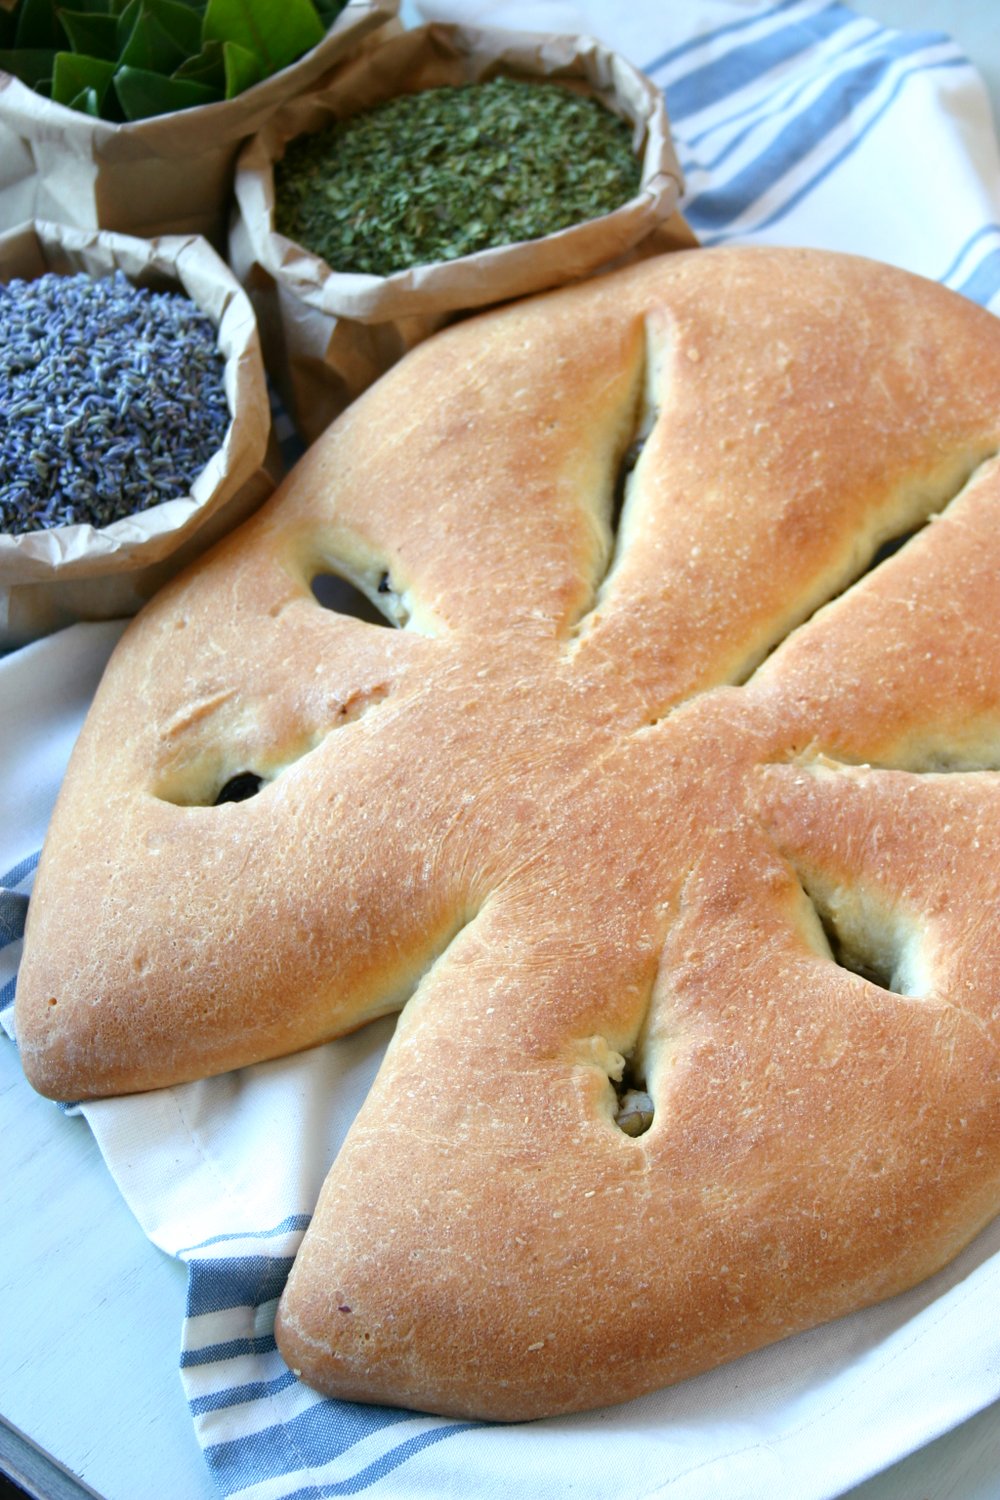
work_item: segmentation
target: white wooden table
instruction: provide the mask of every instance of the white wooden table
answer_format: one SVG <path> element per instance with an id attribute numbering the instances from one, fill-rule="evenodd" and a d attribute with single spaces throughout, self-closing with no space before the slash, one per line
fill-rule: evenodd
<path id="1" fill-rule="evenodd" d="M 147 1241 L 106 1169 L 85 1120 L 67 1116 L 32 1092 L 24 1079 L 14 1047 L 0 1035 L 0 1468 L 46 1499 L 95 1493 L 105 1500 L 209 1500 L 217 1494 L 195 1439 L 178 1374 L 179 1339 L 184 1307 L 186 1272 Z"/>

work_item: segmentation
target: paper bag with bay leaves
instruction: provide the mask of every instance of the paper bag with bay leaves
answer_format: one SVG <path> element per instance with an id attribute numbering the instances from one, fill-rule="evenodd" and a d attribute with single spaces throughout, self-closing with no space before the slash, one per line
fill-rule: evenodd
<path id="1" fill-rule="evenodd" d="M 239 155 L 235 182 L 236 210 L 230 241 L 230 261 L 257 308 L 267 367 L 303 439 L 311 443 L 338 413 L 409 349 L 463 312 L 565 283 L 617 265 L 624 257 L 695 245 L 696 241 L 675 207 L 683 184 L 661 92 L 628 62 L 593 39 L 432 24 L 375 41 L 316 90 L 280 109 Z M 275 231 L 274 165 L 290 141 L 399 95 L 442 86 L 484 82 L 499 75 L 559 83 L 597 98 L 629 122 L 642 171 L 638 193 L 615 211 L 537 240 L 508 245 L 383 276 L 336 272 L 320 258 Z"/>
<path id="2" fill-rule="evenodd" d="M 134 284 L 156 290 L 183 290 L 217 327 L 230 418 L 223 442 L 185 494 L 99 529 L 89 525 L 69 525 L 17 534 L 0 532 L 0 651 L 10 649 L 80 619 L 105 619 L 134 613 L 162 583 L 246 517 L 272 492 L 281 464 L 271 437 L 270 409 L 256 323 L 250 302 L 230 271 L 204 239 L 188 236 L 146 241 L 110 232 L 86 231 L 36 221 L 0 235 L 0 283 L 34 279 L 48 272 L 103 277 L 119 268 Z"/>
<path id="3" fill-rule="evenodd" d="M 201 234 L 224 252 L 235 162 L 241 144 L 258 130 L 277 107 L 319 82 L 381 26 L 397 28 L 398 0 L 350 0 L 324 38 L 295 61 L 229 99 L 114 124 L 46 97 L 9 73 L 0 71 L 0 230 L 37 218 L 85 228 L 106 228 L 150 238 L 167 234 Z M 197 85 L 187 84 L 188 92 L 197 97 Z M 70 5 L 71 12 L 87 8 Z"/>

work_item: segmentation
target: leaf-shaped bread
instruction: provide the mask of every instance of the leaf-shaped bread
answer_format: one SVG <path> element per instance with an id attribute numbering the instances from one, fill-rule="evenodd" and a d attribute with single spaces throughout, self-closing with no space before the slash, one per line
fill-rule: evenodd
<path id="1" fill-rule="evenodd" d="M 26 1069 L 38 1088 L 63 1097 L 151 1088 L 306 1047 L 403 1007 L 384 1067 L 333 1168 L 280 1307 L 278 1341 L 292 1367 L 326 1392 L 453 1413 L 516 1419 L 622 1400 L 906 1288 L 944 1264 L 1000 1209 L 1000 327 L 987 314 L 938 287 L 877 264 L 812 252 L 731 249 L 677 254 L 462 323 L 417 349 L 338 421 L 258 517 L 160 595 L 122 639 L 82 735 L 55 815 L 32 902 L 16 1015 Z M 331 571 L 353 580 L 401 629 L 392 632 L 321 608 L 312 585 Z"/>

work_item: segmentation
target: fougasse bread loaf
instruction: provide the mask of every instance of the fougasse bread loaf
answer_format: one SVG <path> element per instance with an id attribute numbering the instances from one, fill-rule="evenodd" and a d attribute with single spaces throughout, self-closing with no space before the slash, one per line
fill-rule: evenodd
<path id="1" fill-rule="evenodd" d="M 331 1171 L 280 1306 L 277 1340 L 290 1367 L 325 1393 L 463 1416 L 522 1419 L 620 1402 L 907 1288 L 940 1268 L 1000 1210 L 1000 324 L 955 294 L 877 263 L 807 251 L 732 248 L 676 254 L 458 324 L 414 351 L 334 425 L 260 514 L 156 598 L 123 637 L 73 756 L 37 878 L 17 999 L 17 1028 L 27 1074 L 41 1091 L 68 1098 L 154 1088 L 313 1046 L 390 1011 L 402 1011 L 380 1074 Z M 316 579 L 346 576 L 400 629 L 385 629 L 321 606 Z"/>

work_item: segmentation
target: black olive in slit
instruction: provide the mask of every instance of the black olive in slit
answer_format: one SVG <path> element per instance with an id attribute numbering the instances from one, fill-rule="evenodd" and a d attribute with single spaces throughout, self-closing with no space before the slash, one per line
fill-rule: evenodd
<path id="1" fill-rule="evenodd" d="M 311 591 L 319 604 L 335 613 L 347 615 L 378 626 L 392 628 L 391 623 L 362 592 L 340 576 L 332 573 L 318 573 L 311 581 Z M 378 588 L 379 593 L 392 592 L 387 583 L 383 588 L 383 580 L 388 581 L 388 573 L 382 575 Z"/>
<path id="2" fill-rule="evenodd" d="M 627 484 L 638 462 L 645 444 L 645 438 L 637 438 L 630 445 L 622 457 L 616 475 L 613 490 L 611 512 L 609 519 L 609 527 L 613 537 L 617 536 L 624 504 Z"/>
<path id="3" fill-rule="evenodd" d="M 262 778 L 254 773 L 250 772 L 241 772 L 230 779 L 220 790 L 215 800 L 215 806 L 231 802 L 242 802 L 256 795 L 262 784 Z"/>
<path id="4" fill-rule="evenodd" d="M 926 522 L 922 522 L 884 541 L 874 555 L 866 570 L 870 572 L 898 551 L 924 528 Z"/>

